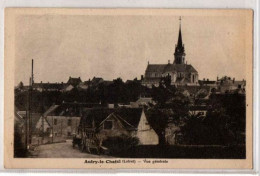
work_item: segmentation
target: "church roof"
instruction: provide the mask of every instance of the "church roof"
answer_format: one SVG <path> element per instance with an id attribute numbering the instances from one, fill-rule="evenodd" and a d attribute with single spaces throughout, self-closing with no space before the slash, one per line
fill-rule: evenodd
<path id="1" fill-rule="evenodd" d="M 181 72 L 195 72 L 197 73 L 196 69 L 191 65 L 185 64 L 149 64 L 147 67 L 146 72 L 163 72 L 161 73 L 168 72 L 176 72 L 174 71 Z"/>
<path id="2" fill-rule="evenodd" d="M 164 67 L 164 72 L 171 72 L 176 71 L 176 68 L 174 64 L 166 64 Z"/>
<path id="3" fill-rule="evenodd" d="M 163 72 L 165 68 L 166 64 L 149 64 L 147 67 L 146 71 L 149 72 Z"/>

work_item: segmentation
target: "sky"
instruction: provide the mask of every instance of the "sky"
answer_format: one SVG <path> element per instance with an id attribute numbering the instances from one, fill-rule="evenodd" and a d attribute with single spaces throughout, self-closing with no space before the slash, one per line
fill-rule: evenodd
<path id="1" fill-rule="evenodd" d="M 22 82 L 28 85 L 31 69 L 31 60 L 34 59 L 34 82 L 66 82 L 70 77 L 81 77 L 82 82 L 95 77 L 101 77 L 107 80 L 112 80 L 120 77 L 124 80 L 139 78 L 144 74 L 148 61 L 151 64 L 167 64 L 169 59 L 172 63 L 174 59 L 173 53 L 178 39 L 179 23 L 179 16 L 133 15 L 110 16 L 98 15 L 59 15 L 50 14 L 46 15 L 21 15 L 16 18 L 15 27 L 15 84 Z M 182 28 L 182 36 L 186 54 L 186 61 L 194 67 L 199 72 L 199 79 L 207 78 L 216 80 L 217 76 L 221 77 L 226 75 L 241 80 L 245 78 L 245 37 L 246 23 L 245 18 L 238 16 L 183 16 L 181 24 Z"/>

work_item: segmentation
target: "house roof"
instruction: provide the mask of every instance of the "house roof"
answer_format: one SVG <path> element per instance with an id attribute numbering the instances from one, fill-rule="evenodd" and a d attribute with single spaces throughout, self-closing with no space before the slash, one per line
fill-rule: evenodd
<path id="1" fill-rule="evenodd" d="M 153 101 L 151 97 L 141 97 L 135 102 L 140 103 L 149 103 Z"/>
<path id="2" fill-rule="evenodd" d="M 122 108 L 118 109 L 115 113 L 119 115 L 130 124 L 136 128 L 137 128 L 140 121 L 142 110 L 142 108 Z"/>
<path id="3" fill-rule="evenodd" d="M 92 109 L 87 109 L 83 114 L 80 124 L 89 127 L 91 127 L 94 122 L 95 126 L 95 127 L 99 127 L 101 123 L 102 122 L 111 114 L 112 114 L 119 118 L 119 120 L 122 120 L 124 125 L 128 125 L 137 128 L 138 125 L 141 117 L 142 109 L 140 108 L 121 108 L 117 109 L 101 108 L 94 108 Z"/>
<path id="4" fill-rule="evenodd" d="M 97 103 L 76 103 L 70 102 L 72 103 L 65 103 L 65 102 L 60 105 L 53 105 L 44 113 L 44 117 L 49 116 L 60 116 L 75 117 L 79 117 L 81 116 L 83 111 L 86 109 L 99 106 L 101 105 Z"/>
<path id="5" fill-rule="evenodd" d="M 15 111 L 15 123 L 21 124 L 24 123 L 24 117 L 19 114 Z"/>
<path id="6" fill-rule="evenodd" d="M 31 113 L 32 125 L 32 130 L 33 132 L 36 128 L 36 125 L 39 120 L 41 116 L 41 114 L 39 113 Z M 18 115 L 19 115 L 25 119 L 26 117 L 26 111 L 19 111 L 18 113 L 17 111 Z"/>
<path id="7" fill-rule="evenodd" d="M 187 91 L 191 94 L 195 95 L 202 90 L 204 91 L 204 90 L 208 92 L 210 91 L 210 86 L 188 86 L 184 85 L 184 86 L 179 85 L 178 88 L 178 90 L 183 91 Z"/>
<path id="8" fill-rule="evenodd" d="M 157 83 L 161 81 L 161 78 L 159 77 L 145 77 L 143 81 L 143 83 L 156 82 Z"/>
<path id="9" fill-rule="evenodd" d="M 37 88 L 48 89 L 55 89 L 60 90 L 64 88 L 65 86 L 65 84 L 61 83 L 34 83 L 33 86 L 33 88 Z"/>
<path id="10" fill-rule="evenodd" d="M 107 86 L 113 84 L 113 81 L 104 80 L 102 83 L 103 85 Z"/>
<path id="11" fill-rule="evenodd" d="M 200 85 L 209 84 L 216 84 L 216 81 L 204 80 L 200 80 L 198 81 Z"/>
<path id="12" fill-rule="evenodd" d="M 69 77 L 69 79 L 67 83 L 68 84 L 77 85 L 82 82 L 80 77 L 76 78 Z"/>
<path id="13" fill-rule="evenodd" d="M 92 84 L 95 85 L 96 85 L 104 81 L 103 78 L 97 77 L 93 77 L 93 79 L 91 81 Z"/>
<path id="14" fill-rule="evenodd" d="M 51 106 L 46 112 L 46 113 L 43 114 L 46 116 L 60 116 L 73 117 L 71 116 L 75 117 L 79 117 L 81 115 L 80 113 L 80 109 L 81 108 L 77 107 L 62 105 L 53 105 L 55 106 Z"/>

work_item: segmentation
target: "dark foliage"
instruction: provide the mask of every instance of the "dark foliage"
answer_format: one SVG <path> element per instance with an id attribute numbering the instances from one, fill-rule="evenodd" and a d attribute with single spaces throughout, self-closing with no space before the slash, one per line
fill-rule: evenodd
<path id="1" fill-rule="evenodd" d="M 219 95 L 213 94 L 210 98 L 209 106 L 210 108 L 205 118 L 201 118 L 198 116 L 191 116 L 186 120 L 185 124 L 181 129 L 186 144 L 213 145 L 224 145 L 245 144 L 245 122 L 246 118 L 245 111 L 245 96 L 240 94 L 229 94 Z"/>
<path id="2" fill-rule="evenodd" d="M 32 93 L 32 111 L 36 112 L 40 112 L 44 111 L 49 107 L 54 104 L 60 104 L 63 102 L 70 102 L 93 103 L 100 103 L 105 106 L 109 103 L 115 104 L 120 103 L 129 104 L 127 103 L 135 101 L 141 96 L 139 95 L 146 96 L 150 96 L 151 92 L 149 88 L 142 86 L 140 82 L 136 79 L 128 83 L 124 83 L 120 78 L 114 80 L 111 84 L 102 83 L 95 86 L 92 86 L 85 90 L 78 89 L 77 87 L 73 88 L 72 90 L 67 92 L 55 91 L 46 91 L 40 92 L 35 89 Z M 20 91 L 20 88 L 15 88 L 15 103 L 16 107 L 20 110 L 26 110 L 28 105 L 27 106 L 28 96 L 28 91 Z M 44 109 L 41 108 L 43 104 Z"/>
<path id="3" fill-rule="evenodd" d="M 184 146 L 180 145 L 175 146 L 169 145 L 162 145 L 158 146 L 152 145 L 139 145 L 141 146 L 134 147 L 128 150 L 128 151 L 121 154 L 120 157 L 131 158 L 176 158 L 185 159 L 183 158 L 190 159 L 200 158 L 203 159 L 245 159 L 246 157 L 246 150 L 245 145 L 227 146 L 196 146 L 188 145 Z"/>
<path id="4" fill-rule="evenodd" d="M 14 133 L 14 157 L 25 157 L 27 154 L 26 145 L 25 147 L 25 142 L 21 140 L 23 139 L 21 127 L 20 128 L 18 124 L 15 124 Z"/>
<path id="5" fill-rule="evenodd" d="M 173 122 L 178 125 L 181 123 L 182 119 L 188 116 L 190 100 L 184 96 L 184 95 L 177 91 L 175 87 L 165 84 L 161 83 L 159 87 L 158 88 L 154 87 L 152 89 L 152 94 L 153 98 L 157 103 L 156 105 L 151 108 L 148 109 L 146 113 L 147 113 L 147 117 L 149 122 L 158 135 L 159 137 L 159 144 L 164 146 L 165 142 L 165 129 L 170 121 Z"/>
<path id="6" fill-rule="evenodd" d="M 121 135 L 123 136 L 115 137 L 110 137 L 103 141 L 102 145 L 108 148 L 110 154 L 115 155 L 126 152 L 127 150 L 136 146 L 140 143 L 139 142 L 138 138 L 126 136 L 127 135 Z"/>
<path id="7" fill-rule="evenodd" d="M 158 109 L 155 105 L 155 107 L 148 109 L 147 112 L 146 112 L 149 123 L 153 128 L 158 135 L 159 139 L 159 143 L 160 145 L 164 145 L 166 141 L 165 140 L 165 129 L 167 125 L 168 119 L 167 113 L 160 109 Z"/>

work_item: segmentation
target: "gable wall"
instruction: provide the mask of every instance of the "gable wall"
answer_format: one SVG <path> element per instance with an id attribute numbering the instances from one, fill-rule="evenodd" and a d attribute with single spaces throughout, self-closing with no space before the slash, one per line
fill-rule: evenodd
<path id="1" fill-rule="evenodd" d="M 126 135 L 129 136 L 132 134 L 128 131 L 127 131 L 118 118 L 116 118 L 113 114 L 109 115 L 107 119 L 105 119 L 105 120 L 98 129 L 97 136 L 101 141 L 105 140 L 110 137 L 118 137 L 122 135 Z M 104 125 L 105 121 L 111 121 L 113 122 L 113 126 L 112 129 L 104 129 Z"/>
<path id="2" fill-rule="evenodd" d="M 140 143 L 140 144 L 145 145 L 157 145 L 159 143 L 159 139 L 157 134 L 156 133 L 151 127 L 149 124 L 144 112 L 143 110 L 142 113 L 138 127 L 138 129 L 136 133 L 136 137 L 139 139 Z"/>

